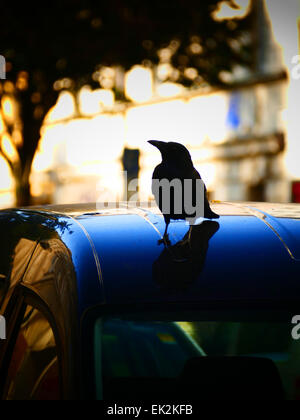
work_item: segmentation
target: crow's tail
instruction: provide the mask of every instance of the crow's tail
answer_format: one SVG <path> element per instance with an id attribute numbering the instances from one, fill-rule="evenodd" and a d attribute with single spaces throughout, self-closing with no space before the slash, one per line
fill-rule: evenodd
<path id="1" fill-rule="evenodd" d="M 219 215 L 215 213 L 209 208 L 205 209 L 205 212 L 204 217 L 207 219 L 219 219 L 220 217 Z"/>

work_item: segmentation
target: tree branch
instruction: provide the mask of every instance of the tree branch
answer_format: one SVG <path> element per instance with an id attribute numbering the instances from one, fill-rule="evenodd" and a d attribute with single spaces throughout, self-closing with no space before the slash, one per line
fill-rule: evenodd
<path id="1" fill-rule="evenodd" d="M 2 146 L 2 136 L 0 139 L 0 155 L 2 155 L 2 156 L 8 164 L 10 168 L 13 175 L 14 177 L 15 173 L 15 166 L 11 159 L 9 157 L 4 150 Z"/>

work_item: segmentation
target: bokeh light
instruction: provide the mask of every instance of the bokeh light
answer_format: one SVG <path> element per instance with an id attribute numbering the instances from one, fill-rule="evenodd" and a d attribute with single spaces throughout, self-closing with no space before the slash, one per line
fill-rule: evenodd
<path id="1" fill-rule="evenodd" d="M 249 9 L 251 6 L 251 0 L 234 0 L 234 3 L 239 7 L 235 9 L 233 9 L 228 3 L 224 2 L 222 3 L 214 15 L 214 18 L 218 20 L 228 19 L 235 18 L 242 18 L 246 16 L 249 11 Z"/>
<path id="2" fill-rule="evenodd" d="M 151 70 L 141 66 L 135 66 L 127 73 L 125 83 L 125 91 L 126 97 L 130 99 L 135 102 L 145 102 L 151 99 L 153 95 L 153 76 Z"/>

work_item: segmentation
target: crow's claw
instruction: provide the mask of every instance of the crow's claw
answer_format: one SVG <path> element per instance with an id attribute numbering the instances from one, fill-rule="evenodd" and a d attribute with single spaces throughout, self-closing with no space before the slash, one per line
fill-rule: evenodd
<path id="1" fill-rule="evenodd" d="M 166 247 L 170 247 L 171 246 L 171 242 L 168 235 L 165 235 L 162 239 L 158 241 L 158 245 L 162 245 L 162 244 L 166 246 Z"/>

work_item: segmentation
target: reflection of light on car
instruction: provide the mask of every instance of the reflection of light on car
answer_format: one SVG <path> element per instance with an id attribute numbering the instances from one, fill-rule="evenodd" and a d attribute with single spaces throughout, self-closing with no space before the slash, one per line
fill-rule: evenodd
<path id="1" fill-rule="evenodd" d="M 54 400 L 59 399 L 59 381 L 58 360 L 55 346 L 56 345 L 53 332 L 47 319 L 38 311 L 28 306 L 25 312 L 21 327 L 19 331 L 11 361 L 8 371 L 8 376 L 10 383 L 6 399 L 11 400 Z"/>

